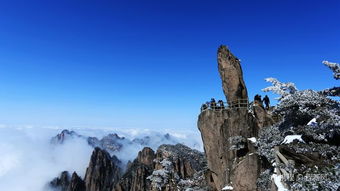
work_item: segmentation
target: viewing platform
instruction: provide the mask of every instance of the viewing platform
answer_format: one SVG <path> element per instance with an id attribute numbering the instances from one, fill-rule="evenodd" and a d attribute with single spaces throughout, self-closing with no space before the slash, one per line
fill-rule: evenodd
<path id="1" fill-rule="evenodd" d="M 250 105 L 248 99 L 240 99 L 230 102 L 230 104 L 227 102 L 222 102 L 221 100 L 217 102 L 207 102 L 201 106 L 201 112 L 202 112 L 206 110 L 214 110 L 212 111 L 225 110 L 235 108 L 244 108 L 248 109 Z"/>

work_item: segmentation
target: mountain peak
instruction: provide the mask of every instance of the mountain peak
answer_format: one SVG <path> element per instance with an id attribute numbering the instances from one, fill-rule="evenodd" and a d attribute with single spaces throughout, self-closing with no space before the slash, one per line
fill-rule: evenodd
<path id="1" fill-rule="evenodd" d="M 218 66 L 218 70 L 220 74 L 220 76 L 222 80 L 222 85 L 224 93 L 229 104 L 240 99 L 245 100 L 249 99 L 248 98 L 247 91 L 245 83 L 243 79 L 243 74 L 239 59 L 233 55 L 229 49 L 225 45 L 221 45 L 218 49 L 217 56 Z"/>

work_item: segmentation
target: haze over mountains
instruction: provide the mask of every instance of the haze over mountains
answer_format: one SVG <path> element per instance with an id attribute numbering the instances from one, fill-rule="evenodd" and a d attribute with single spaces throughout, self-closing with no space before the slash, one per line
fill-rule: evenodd
<path id="1" fill-rule="evenodd" d="M 76 171 L 80 176 L 84 176 L 92 152 L 94 147 L 88 141 L 89 135 L 92 135 L 91 140 L 98 140 L 97 144 L 106 143 L 104 147 L 109 145 L 118 146 L 116 151 L 113 146 L 111 151 L 117 155 L 123 163 L 127 163 L 129 160 L 133 160 L 137 155 L 139 150 L 145 146 L 156 148 L 161 144 L 166 143 L 172 144 L 179 143 L 183 143 L 189 146 L 202 150 L 202 144 L 198 133 L 188 131 L 184 132 L 174 132 L 169 131 L 159 132 L 149 130 L 133 129 L 129 129 L 113 131 L 109 131 L 106 129 L 75 129 L 75 131 L 69 130 L 61 131 L 64 129 L 29 127 L 0 127 L 0 133 L 1 137 L 0 142 L 0 186 L 1 190 L 21 191 L 26 190 L 39 191 L 46 190 L 46 184 L 65 170 L 72 172 Z M 58 135 L 64 134 L 62 139 L 57 139 Z"/>

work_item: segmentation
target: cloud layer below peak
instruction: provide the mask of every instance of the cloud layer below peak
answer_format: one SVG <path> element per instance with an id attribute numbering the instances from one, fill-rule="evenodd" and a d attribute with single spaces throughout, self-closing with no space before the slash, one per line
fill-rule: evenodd
<path id="1" fill-rule="evenodd" d="M 66 141 L 62 144 L 54 145 L 50 143 L 51 138 L 59 133 L 63 129 L 53 128 L 17 127 L 8 127 L 2 126 L 0 129 L 0 186 L 1 190 L 21 191 L 25 190 L 38 191 L 44 191 L 48 190 L 47 183 L 60 174 L 64 170 L 71 172 L 76 171 L 80 176 L 84 176 L 93 148 L 88 144 L 86 139 L 78 138 L 73 138 Z M 169 144 L 182 143 L 188 146 L 202 151 L 202 145 L 199 132 L 191 131 L 185 131 L 181 132 L 173 130 L 155 131 L 144 129 L 93 129 L 77 128 L 72 130 L 76 131 L 78 134 L 100 138 L 110 133 L 117 133 L 120 137 L 124 137 L 129 140 L 149 136 L 151 141 L 146 146 L 156 149 L 161 143 Z M 142 149 L 144 145 L 132 144 L 124 144 L 123 149 L 114 154 L 125 163 L 129 160 L 133 160 L 137 155 L 138 151 Z M 168 133 L 172 139 L 164 141 L 161 137 Z"/>

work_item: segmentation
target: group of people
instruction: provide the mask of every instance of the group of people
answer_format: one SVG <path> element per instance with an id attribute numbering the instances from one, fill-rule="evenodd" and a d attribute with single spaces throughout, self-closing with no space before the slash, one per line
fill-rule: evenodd
<path id="1" fill-rule="evenodd" d="M 220 99 L 217 103 L 216 100 L 213 98 L 211 98 L 211 101 L 201 105 L 201 111 L 203 111 L 207 109 L 218 110 L 224 109 L 227 107 L 223 104 L 225 103 L 221 100 Z M 268 96 L 266 94 L 265 96 L 262 100 L 261 95 L 257 94 L 256 94 L 254 98 L 254 104 L 257 104 L 263 107 L 263 103 L 265 104 L 265 108 L 268 110 L 270 106 L 270 100 Z"/>
<path id="2" fill-rule="evenodd" d="M 202 111 L 206 109 L 210 109 L 209 108 L 214 110 L 218 110 L 223 109 L 225 108 L 224 103 L 222 100 L 219 100 L 217 103 L 216 100 L 213 98 L 212 97 L 210 102 L 206 102 L 204 105 L 203 103 L 201 107 L 201 111 Z"/>
<path id="3" fill-rule="evenodd" d="M 261 95 L 257 94 L 256 94 L 254 98 L 254 102 L 256 105 L 256 103 L 262 106 L 263 106 L 263 102 L 265 104 L 265 108 L 268 109 L 269 109 L 270 105 L 270 100 L 268 96 L 266 94 L 265 96 L 262 100 Z"/>

